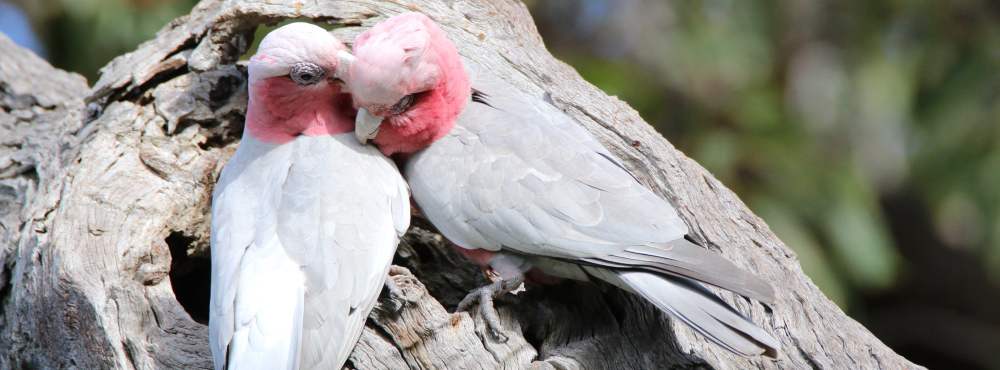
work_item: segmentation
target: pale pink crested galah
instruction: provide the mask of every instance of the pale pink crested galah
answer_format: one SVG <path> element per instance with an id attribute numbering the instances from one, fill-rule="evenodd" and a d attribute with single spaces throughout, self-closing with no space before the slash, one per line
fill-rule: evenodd
<path id="1" fill-rule="evenodd" d="M 345 60 L 343 78 L 359 110 L 355 126 L 360 142 L 372 139 L 384 153 L 405 159 L 404 174 L 410 184 L 413 198 L 426 217 L 452 242 L 471 251 L 465 253 L 496 271 L 503 279 L 471 293 L 459 306 L 461 310 L 477 302 L 493 334 L 504 340 L 491 299 L 521 284 L 525 272 L 540 271 L 550 276 L 583 280 L 599 279 L 644 297 L 655 306 L 681 320 L 712 341 L 740 355 L 777 355 L 779 342 L 703 287 L 704 282 L 768 304 L 774 300 L 772 286 L 718 255 L 685 239 L 689 229 L 672 206 L 637 181 L 617 158 L 568 115 L 547 102 L 543 96 L 529 96 L 481 71 L 472 83 L 455 47 L 435 23 L 422 14 L 409 13 L 392 17 L 358 36 L 354 46 L 355 60 Z"/>
<path id="2" fill-rule="evenodd" d="M 353 135 L 354 112 L 335 75 L 339 54 L 348 54 L 343 45 L 322 28 L 305 23 L 292 23 L 270 32 L 249 62 L 249 97 L 244 134 L 236 153 L 226 165 L 213 193 L 211 246 L 212 268 L 209 339 L 216 369 L 341 369 L 356 343 L 381 290 L 397 244 L 409 224 L 409 196 L 407 186 L 393 163 L 371 146 L 360 145 Z"/>

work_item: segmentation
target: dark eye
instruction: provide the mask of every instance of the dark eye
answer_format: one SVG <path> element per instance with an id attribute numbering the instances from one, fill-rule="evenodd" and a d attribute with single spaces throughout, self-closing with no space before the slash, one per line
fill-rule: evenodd
<path id="1" fill-rule="evenodd" d="M 395 115 L 400 114 L 408 110 L 412 106 L 416 99 L 416 94 L 411 94 L 403 97 L 395 104 L 390 108 L 390 114 Z"/>
<path id="2" fill-rule="evenodd" d="M 292 65 L 289 76 L 295 82 L 300 85 L 311 85 L 321 81 L 325 74 L 325 70 L 321 67 L 315 64 L 306 62 L 302 62 Z"/>

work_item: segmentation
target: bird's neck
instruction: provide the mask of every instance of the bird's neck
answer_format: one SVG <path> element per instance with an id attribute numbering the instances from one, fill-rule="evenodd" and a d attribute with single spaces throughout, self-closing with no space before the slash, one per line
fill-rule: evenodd
<path id="1" fill-rule="evenodd" d="M 281 144 L 288 142 L 300 135 L 313 136 L 334 135 L 353 131 L 355 112 L 352 107 L 349 95 L 340 93 L 339 88 L 335 85 L 323 82 L 314 86 L 303 87 L 286 78 L 270 78 L 251 83 L 246 119 L 246 132 L 262 142 Z"/>

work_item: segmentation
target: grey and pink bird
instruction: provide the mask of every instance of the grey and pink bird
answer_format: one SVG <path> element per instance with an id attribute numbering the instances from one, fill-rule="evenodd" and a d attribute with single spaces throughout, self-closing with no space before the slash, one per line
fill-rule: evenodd
<path id="1" fill-rule="evenodd" d="M 216 369 L 340 369 L 348 358 L 379 295 L 398 242 L 409 225 L 409 196 L 406 184 L 393 163 L 371 146 L 360 145 L 353 136 L 354 111 L 334 75 L 345 46 L 322 28 L 301 22 L 279 27 L 265 37 L 249 63 L 249 99 L 244 135 L 236 152 L 225 167 L 213 193 L 211 246 L 212 264 L 209 340 Z"/>
<path id="2" fill-rule="evenodd" d="M 358 109 L 356 133 L 362 143 L 370 139 L 387 155 L 396 155 L 405 161 L 404 173 L 416 203 L 440 233 L 501 275 L 502 281 L 473 293 L 459 306 L 466 307 L 477 301 L 492 330 L 502 335 L 489 299 L 518 285 L 527 271 L 535 269 L 556 277 L 584 280 L 603 280 L 642 297 L 721 346 L 741 355 L 777 354 L 780 344 L 776 339 L 723 302 L 701 284 L 710 284 L 771 305 L 774 291 L 768 283 L 687 239 L 688 227 L 669 203 L 639 183 L 619 160 L 569 116 L 538 96 L 530 96 L 480 70 L 472 82 L 460 55 L 442 30 L 423 14 L 407 13 L 388 19 L 358 36 L 353 48 L 355 59 L 345 59 L 341 74 Z"/>

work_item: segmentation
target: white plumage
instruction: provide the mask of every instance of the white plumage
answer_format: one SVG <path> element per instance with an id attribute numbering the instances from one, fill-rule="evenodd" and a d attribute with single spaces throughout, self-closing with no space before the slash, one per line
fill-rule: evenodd
<path id="1" fill-rule="evenodd" d="M 409 225 L 408 189 L 393 164 L 372 147 L 363 147 L 348 133 L 335 136 L 301 137 L 284 145 L 266 144 L 246 134 L 237 152 L 225 168 L 214 192 L 212 222 L 212 279 L 210 340 L 218 369 L 228 357 L 230 369 L 339 368 L 351 350 L 380 291 L 399 238 Z"/>

